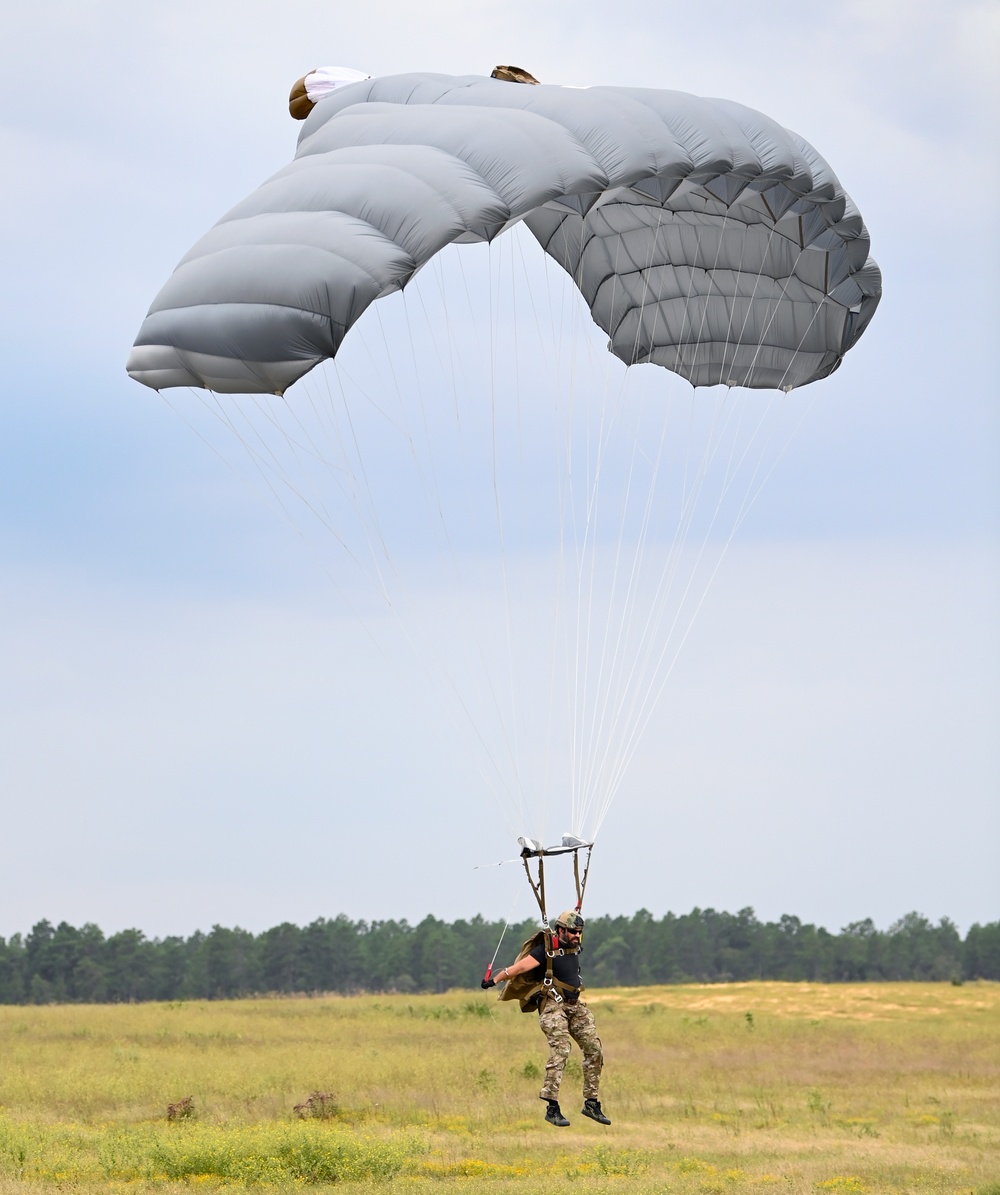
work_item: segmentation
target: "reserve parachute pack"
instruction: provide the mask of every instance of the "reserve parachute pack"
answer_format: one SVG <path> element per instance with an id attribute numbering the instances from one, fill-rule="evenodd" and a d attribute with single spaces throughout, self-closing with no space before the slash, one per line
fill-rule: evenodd
<path id="1" fill-rule="evenodd" d="M 504 983 L 498 995 L 500 1001 L 518 1000 L 522 1012 L 526 1013 L 536 1011 L 540 1006 L 543 989 L 542 981 L 530 977 L 532 973 L 522 973 Z M 539 945 L 545 942 L 546 935 L 544 930 L 539 930 L 523 943 L 515 961 L 520 961 Z"/>

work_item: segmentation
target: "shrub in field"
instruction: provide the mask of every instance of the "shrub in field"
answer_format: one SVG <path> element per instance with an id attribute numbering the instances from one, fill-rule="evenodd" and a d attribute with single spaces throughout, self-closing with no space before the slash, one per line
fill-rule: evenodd
<path id="1" fill-rule="evenodd" d="M 497 1085 L 497 1080 L 496 1076 L 491 1070 L 484 1068 L 478 1072 L 475 1082 L 478 1089 L 485 1092 L 491 1091 L 495 1089 Z"/>
<path id="2" fill-rule="evenodd" d="M 97 1140 L 96 1149 L 98 1164 L 105 1180 L 117 1179 L 127 1181 L 134 1181 L 143 1177 L 148 1168 L 148 1154 L 154 1139 L 150 1131 L 118 1129 L 112 1131 Z"/>
<path id="3" fill-rule="evenodd" d="M 167 1117 L 168 1121 L 174 1121 L 191 1118 L 195 1115 L 193 1097 L 189 1095 L 178 1101 L 167 1106 Z"/>
<path id="4" fill-rule="evenodd" d="M 592 1161 L 600 1174 L 608 1176 L 627 1177 L 634 1177 L 649 1168 L 649 1156 L 646 1151 L 612 1147 L 601 1145 L 589 1151 L 586 1156 L 588 1161 Z"/>
<path id="5" fill-rule="evenodd" d="M 285 1166 L 291 1179 L 311 1183 L 324 1183 L 340 1181 L 384 1181 L 397 1175 L 414 1150 L 401 1143 L 360 1139 L 353 1137 L 314 1133 L 283 1143 L 278 1156 Z"/>
<path id="6" fill-rule="evenodd" d="M 148 1156 L 147 1178 L 164 1177 L 175 1181 L 207 1176 L 248 1185 L 267 1185 L 300 1182 L 311 1184 L 345 1181 L 385 1181 L 397 1175 L 407 1160 L 423 1149 L 411 1141 L 361 1139 L 348 1134 L 304 1126 L 256 1126 L 244 1129 L 199 1127 L 153 1143 Z"/>
<path id="7" fill-rule="evenodd" d="M 23 1177 L 26 1164 L 31 1152 L 31 1135 L 27 1127 L 0 1122 L 0 1173 L 18 1180 Z"/>
<path id="8" fill-rule="evenodd" d="M 315 1118 L 320 1119 L 329 1119 L 335 1117 L 339 1109 L 336 1097 L 332 1092 L 314 1091 L 302 1102 L 294 1106 L 294 1112 L 301 1119 Z"/>
<path id="9" fill-rule="evenodd" d="M 683 1156 L 676 1164 L 676 1168 L 681 1174 L 696 1173 L 711 1175 L 716 1174 L 716 1167 L 710 1163 L 704 1160 L 694 1156 Z"/>

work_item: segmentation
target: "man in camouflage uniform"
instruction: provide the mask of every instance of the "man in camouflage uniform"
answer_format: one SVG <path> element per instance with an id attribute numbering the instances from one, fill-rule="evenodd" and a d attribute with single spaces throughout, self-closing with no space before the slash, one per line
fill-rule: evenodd
<path id="1" fill-rule="evenodd" d="M 547 1102 L 546 1122 L 564 1128 L 571 1122 L 561 1113 L 558 1097 L 565 1066 L 571 1051 L 571 1039 L 576 1041 L 583 1053 L 583 1087 L 584 1103 L 582 1114 L 602 1124 L 610 1124 L 609 1118 L 603 1113 L 599 1099 L 599 1085 L 603 1064 L 603 1052 L 592 1012 L 581 1000 L 580 951 L 584 920 L 576 911 L 566 911 L 555 920 L 557 954 L 552 959 L 552 985 L 542 988 L 539 1010 L 539 1024 L 549 1043 L 550 1051 L 540 1098 Z M 543 941 L 498 974 L 497 980 L 506 981 L 521 975 L 542 985 L 546 975 L 545 945 Z M 482 986 L 491 986 L 495 982 L 492 978 Z"/>

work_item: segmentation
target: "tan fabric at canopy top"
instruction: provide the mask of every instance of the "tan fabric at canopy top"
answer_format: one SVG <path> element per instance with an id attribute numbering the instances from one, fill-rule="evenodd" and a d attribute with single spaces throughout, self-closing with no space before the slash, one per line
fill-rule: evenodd
<path id="1" fill-rule="evenodd" d="M 409 74 L 336 85 L 309 111 L 294 160 L 233 209 L 189 251 L 153 302 L 128 361 L 129 374 L 150 387 L 197 386 L 228 392 L 281 392 L 335 352 L 371 302 L 400 288 L 447 243 L 489 240 L 523 220 L 542 247 L 575 281 L 615 355 L 628 364 L 649 361 L 675 371 L 695 384 L 790 389 L 829 375 L 865 329 L 881 296 L 881 279 L 862 219 L 830 167 L 808 143 L 761 114 L 728 100 L 704 99 L 678 92 L 616 87 L 517 86 L 495 78 Z"/>

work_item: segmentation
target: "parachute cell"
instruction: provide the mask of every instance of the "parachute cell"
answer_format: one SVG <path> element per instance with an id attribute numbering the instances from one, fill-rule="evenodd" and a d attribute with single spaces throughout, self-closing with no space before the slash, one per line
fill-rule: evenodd
<path id="1" fill-rule="evenodd" d="M 295 159 L 231 211 L 187 254 L 155 300 L 127 361 L 130 375 L 150 387 L 193 386 L 234 393 L 280 393 L 337 349 L 371 302 L 400 288 L 446 244 L 490 240 L 522 220 L 543 248 L 573 278 L 615 355 L 629 365 L 648 361 L 676 372 L 694 384 L 791 389 L 829 375 L 865 329 L 880 299 L 881 279 L 861 217 L 826 162 L 801 138 L 742 105 L 675 92 L 607 87 L 513 86 L 497 79 L 410 74 L 349 84 L 320 100 L 304 122 Z"/>

